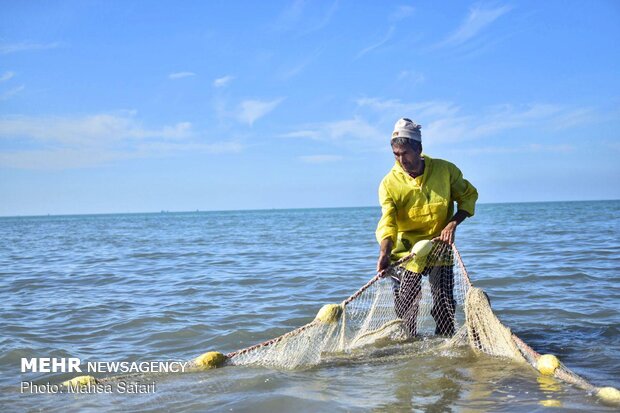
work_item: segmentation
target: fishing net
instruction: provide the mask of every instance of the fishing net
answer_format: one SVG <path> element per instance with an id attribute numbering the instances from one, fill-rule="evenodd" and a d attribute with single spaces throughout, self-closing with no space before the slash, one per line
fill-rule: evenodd
<path id="1" fill-rule="evenodd" d="M 469 346 L 476 352 L 528 363 L 542 374 L 554 377 L 596 394 L 605 401 L 616 404 L 620 402 L 620 391 L 611 387 L 596 387 L 568 369 L 554 355 L 540 355 L 504 326 L 493 312 L 488 297 L 484 291 L 472 285 L 456 246 L 425 241 L 422 246 L 416 245 L 412 253 L 376 276 L 342 303 L 325 305 L 312 322 L 274 339 L 224 355 L 223 363 L 230 365 L 255 365 L 283 369 L 293 369 L 313 366 L 335 357 L 354 353 L 359 350 L 432 337 L 442 337 L 446 340 L 428 340 L 433 345 L 446 347 L 455 346 Z M 205 361 L 198 358 L 196 364 Z"/>
<path id="2" fill-rule="evenodd" d="M 422 241 L 414 246 L 411 253 L 378 274 L 342 303 L 324 305 L 313 321 L 281 336 L 231 353 L 208 352 L 193 360 L 190 367 L 195 370 L 232 365 L 260 366 L 281 369 L 294 369 L 311 367 L 335 358 L 342 358 L 369 349 L 429 338 L 430 346 L 469 346 L 476 352 L 509 359 L 530 364 L 542 374 L 555 377 L 598 395 L 604 401 L 616 404 L 620 402 L 620 391 L 611 387 L 597 388 L 566 368 L 554 355 L 539 355 L 501 323 L 492 310 L 486 293 L 472 285 L 460 255 L 455 246 L 438 242 Z M 70 382 L 82 384 L 96 380 L 90 376 L 81 376 Z"/>
<path id="3" fill-rule="evenodd" d="M 315 365 L 332 356 L 350 353 L 368 346 L 378 346 L 407 341 L 415 338 L 438 335 L 448 337 L 453 336 L 456 330 L 465 324 L 464 306 L 469 285 L 466 274 L 456 263 L 452 248 L 438 242 L 426 256 L 413 256 L 389 267 L 387 271 L 375 277 L 354 294 L 341 303 L 324 306 L 314 320 L 308 324 L 277 338 L 227 355 L 228 363 L 235 365 L 258 365 L 277 368 L 292 369 Z"/>

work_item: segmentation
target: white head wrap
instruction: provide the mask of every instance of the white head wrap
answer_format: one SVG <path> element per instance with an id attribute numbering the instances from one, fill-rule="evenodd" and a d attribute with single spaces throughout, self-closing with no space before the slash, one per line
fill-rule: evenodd
<path id="1" fill-rule="evenodd" d="M 401 118 L 395 124 L 391 139 L 398 138 L 406 138 L 421 142 L 421 125 L 419 125 L 407 118 Z"/>

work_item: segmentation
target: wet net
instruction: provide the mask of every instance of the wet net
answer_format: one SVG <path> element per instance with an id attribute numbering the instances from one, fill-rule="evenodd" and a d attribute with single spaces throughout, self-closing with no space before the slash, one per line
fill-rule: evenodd
<path id="1" fill-rule="evenodd" d="M 418 337 L 439 336 L 452 337 L 465 323 L 464 307 L 469 284 L 464 268 L 457 266 L 452 247 L 437 243 L 426 256 L 412 256 L 400 261 L 372 279 L 354 294 L 339 304 L 329 304 L 323 307 L 314 320 L 308 324 L 277 338 L 227 355 L 228 363 L 235 365 L 257 365 L 287 369 L 301 368 L 318 364 L 329 357 L 350 353 L 368 346 L 378 346 L 407 341 Z"/>
<path id="2" fill-rule="evenodd" d="M 229 365 L 253 365 L 284 369 L 294 369 L 313 366 L 337 357 L 353 354 L 364 349 L 435 337 L 445 340 L 428 340 L 433 345 L 446 347 L 469 346 L 476 352 L 530 364 L 542 374 L 552 376 L 598 395 L 604 400 L 614 403 L 620 402 L 619 391 L 609 387 L 598 388 L 572 372 L 553 355 L 540 355 L 516 336 L 493 314 L 487 294 L 472 285 L 460 255 L 455 245 L 428 242 L 423 248 L 413 248 L 415 252 L 395 263 L 385 271 L 377 275 L 355 293 L 341 303 L 324 305 L 313 321 L 280 337 L 225 355 L 223 363 Z"/>
<path id="3" fill-rule="evenodd" d="M 460 255 L 454 245 L 422 241 L 413 247 L 413 252 L 374 277 L 352 295 L 340 303 L 324 305 L 313 321 L 281 336 L 231 353 L 208 352 L 191 361 L 191 371 L 230 365 L 259 366 L 280 369 L 295 369 L 311 367 L 335 359 L 350 357 L 368 350 L 429 338 L 429 346 L 448 347 L 468 346 L 476 352 L 530 364 L 542 374 L 554 377 L 596 394 L 604 401 L 615 404 L 620 403 L 620 391 L 611 387 L 596 387 L 569 370 L 553 355 L 540 355 L 511 332 L 493 313 L 486 293 L 472 285 Z M 90 376 L 80 376 L 67 383 L 82 384 L 113 379 L 96 379 Z M 421 351 L 429 350 L 428 346 L 420 346 Z"/>

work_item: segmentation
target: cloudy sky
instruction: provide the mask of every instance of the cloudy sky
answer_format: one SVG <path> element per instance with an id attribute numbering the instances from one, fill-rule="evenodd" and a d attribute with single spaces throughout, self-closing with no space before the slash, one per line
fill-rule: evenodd
<path id="1" fill-rule="evenodd" d="M 616 1 L 526 1 L 502 2 L 340 1 L 119 2 L 95 1 L 3 2 L 0 17 L 0 215 L 12 215 L 363 206 L 377 205 L 377 184 L 393 163 L 388 141 L 397 118 L 407 116 L 422 124 L 425 153 L 454 162 L 479 189 L 481 202 L 620 199 L 620 3 Z"/>

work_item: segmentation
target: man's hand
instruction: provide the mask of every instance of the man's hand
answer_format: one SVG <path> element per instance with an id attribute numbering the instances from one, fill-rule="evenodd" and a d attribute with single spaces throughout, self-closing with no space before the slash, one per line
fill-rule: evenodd
<path id="1" fill-rule="evenodd" d="M 442 231 L 438 238 L 434 238 L 450 245 L 454 244 L 455 237 L 455 233 L 457 225 L 458 224 L 454 221 L 450 221 Z"/>
<path id="2" fill-rule="evenodd" d="M 384 270 L 388 267 L 390 263 L 390 259 L 389 255 L 380 255 L 377 264 L 377 272 L 380 272 Z"/>
<path id="3" fill-rule="evenodd" d="M 390 264 L 390 256 L 393 244 L 392 240 L 390 238 L 386 238 L 381 241 L 380 247 L 380 251 L 379 258 L 377 262 L 377 272 L 380 272 L 386 269 Z"/>
<path id="4" fill-rule="evenodd" d="M 450 245 L 454 243 L 455 239 L 455 235 L 456 227 L 465 219 L 471 215 L 463 210 L 458 210 L 457 212 L 444 228 L 438 237 L 434 237 L 432 241 L 439 241 L 444 242 Z"/>

